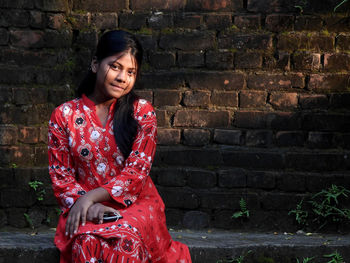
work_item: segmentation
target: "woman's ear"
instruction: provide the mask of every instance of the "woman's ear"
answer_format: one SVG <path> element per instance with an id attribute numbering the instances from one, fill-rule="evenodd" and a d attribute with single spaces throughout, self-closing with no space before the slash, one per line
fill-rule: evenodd
<path id="1" fill-rule="evenodd" d="M 96 57 L 93 57 L 91 64 L 91 69 L 93 73 L 97 73 L 99 64 Z"/>

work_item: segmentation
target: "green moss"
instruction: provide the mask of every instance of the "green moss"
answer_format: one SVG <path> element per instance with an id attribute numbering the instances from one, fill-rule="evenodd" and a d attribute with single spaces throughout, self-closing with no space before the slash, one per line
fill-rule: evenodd
<path id="1" fill-rule="evenodd" d="M 238 50 L 234 48 L 231 48 L 227 50 L 232 53 L 236 53 Z"/>
<path id="2" fill-rule="evenodd" d="M 151 35 L 152 35 L 152 31 L 153 33 L 152 29 L 148 28 L 142 27 L 140 30 L 135 32 L 136 34 Z"/>
<path id="3" fill-rule="evenodd" d="M 66 60 L 64 63 L 56 65 L 54 68 L 54 70 L 69 72 L 73 72 L 76 66 L 76 63 L 74 59 L 73 58 Z"/>
<path id="4" fill-rule="evenodd" d="M 321 34 L 325 36 L 330 36 L 330 34 L 328 30 L 326 29 L 324 30 L 323 31 L 322 29 Z"/>
<path id="5" fill-rule="evenodd" d="M 153 68 L 147 63 L 142 63 L 141 70 L 142 71 L 146 71 L 146 72 L 151 70 Z"/>
<path id="6" fill-rule="evenodd" d="M 74 13 L 79 14 L 85 14 L 90 13 L 88 11 L 84 10 L 74 10 Z"/>
<path id="7" fill-rule="evenodd" d="M 164 34 L 172 34 L 176 31 L 174 29 L 170 28 L 165 28 L 161 30 L 161 33 Z"/>
<path id="8" fill-rule="evenodd" d="M 260 256 L 257 260 L 258 263 L 275 263 L 274 259 L 270 257 Z"/>

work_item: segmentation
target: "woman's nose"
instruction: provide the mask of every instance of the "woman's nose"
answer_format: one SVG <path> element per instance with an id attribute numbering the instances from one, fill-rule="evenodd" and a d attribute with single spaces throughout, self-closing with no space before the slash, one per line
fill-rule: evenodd
<path id="1" fill-rule="evenodd" d="M 122 82 L 126 82 L 126 80 L 127 74 L 125 70 L 120 70 L 117 75 L 116 77 L 117 81 Z"/>

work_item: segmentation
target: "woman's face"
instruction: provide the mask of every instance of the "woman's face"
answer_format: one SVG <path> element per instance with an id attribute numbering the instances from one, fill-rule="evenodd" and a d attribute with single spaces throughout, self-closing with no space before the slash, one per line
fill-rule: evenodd
<path id="1" fill-rule="evenodd" d="M 94 94 L 100 97 L 108 99 L 115 98 L 119 98 L 129 93 L 132 89 L 134 85 L 136 80 L 137 70 L 137 65 L 136 60 L 133 55 L 128 52 L 119 54 L 107 57 L 100 61 L 93 59 L 91 66 L 93 72 L 96 73 L 96 82 L 95 87 Z"/>

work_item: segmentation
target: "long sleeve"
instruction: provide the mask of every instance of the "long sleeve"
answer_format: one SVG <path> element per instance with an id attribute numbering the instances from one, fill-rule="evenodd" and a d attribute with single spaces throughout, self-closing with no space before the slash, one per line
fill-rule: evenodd
<path id="1" fill-rule="evenodd" d="M 65 214 L 78 198 L 86 193 L 82 186 L 76 181 L 76 173 L 72 156 L 70 152 L 69 141 L 69 136 L 67 130 L 67 113 L 69 112 L 67 107 L 62 106 L 55 109 L 51 116 L 49 123 L 48 136 L 48 149 L 49 169 L 49 173 L 52 181 L 54 194 L 59 203 L 60 206 Z"/>
<path id="2" fill-rule="evenodd" d="M 123 168 L 120 175 L 101 187 L 107 190 L 112 198 L 117 202 L 127 207 L 136 201 L 145 184 L 147 177 L 149 174 L 155 152 L 156 146 L 157 124 L 155 112 L 151 104 L 141 99 L 137 107 L 140 107 L 135 114 L 139 124 L 138 131 L 132 147 L 132 150 L 128 158 L 125 160 Z"/>

